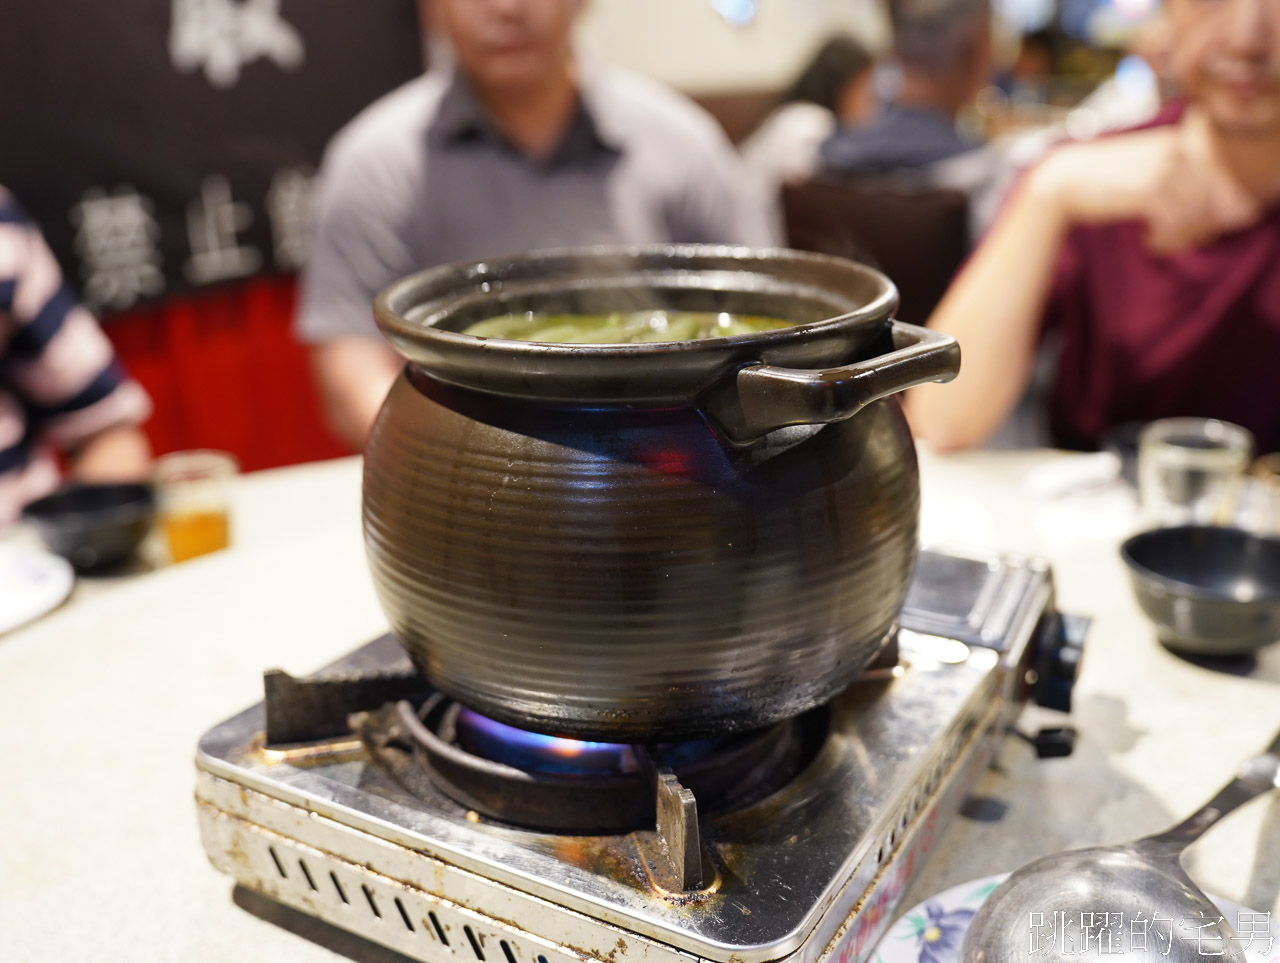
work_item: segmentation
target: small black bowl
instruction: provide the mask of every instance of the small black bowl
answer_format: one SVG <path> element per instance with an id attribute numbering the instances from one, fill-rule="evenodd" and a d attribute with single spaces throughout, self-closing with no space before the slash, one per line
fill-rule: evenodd
<path id="1" fill-rule="evenodd" d="M 1133 586 L 1141 608 L 1158 627 L 1161 641 L 1172 650 L 1193 655 L 1219 657 L 1246 655 L 1280 638 L 1280 539 L 1260 536 L 1229 527 L 1186 526 L 1148 531 L 1132 536 L 1121 547 L 1121 554 L 1131 573 Z"/>
<path id="2" fill-rule="evenodd" d="M 26 505 L 22 513 L 32 524 L 41 538 L 53 552 L 69 560 L 78 571 L 86 572 L 118 564 L 128 558 L 146 536 L 155 519 L 155 496 L 150 486 L 142 483 L 104 483 L 100 484 L 74 484 Z"/>

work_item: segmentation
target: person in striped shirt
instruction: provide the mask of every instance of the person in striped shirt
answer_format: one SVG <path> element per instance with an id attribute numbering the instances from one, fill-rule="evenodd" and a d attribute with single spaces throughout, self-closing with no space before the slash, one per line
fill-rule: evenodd
<path id="1" fill-rule="evenodd" d="M 74 479 L 84 481 L 136 480 L 148 474 L 151 450 L 138 426 L 150 415 L 151 401 L 141 387 L 127 376 L 97 321 L 73 296 L 41 234 L 10 193 L 0 187 L 0 525 L 16 519 L 23 505 L 57 488 L 63 461 Z"/>

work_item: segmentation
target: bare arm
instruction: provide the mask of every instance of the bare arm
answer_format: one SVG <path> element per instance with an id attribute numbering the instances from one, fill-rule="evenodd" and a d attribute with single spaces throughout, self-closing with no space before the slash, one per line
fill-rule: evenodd
<path id="1" fill-rule="evenodd" d="M 907 411 L 914 433 L 946 451 L 982 443 L 1002 422 L 1017 404 L 1029 381 L 1041 315 L 1068 220 L 1056 187 L 1040 168 L 1025 179 L 992 230 L 949 289 L 928 322 L 930 327 L 958 338 L 963 354 L 961 370 L 954 383 L 917 388 L 907 398 Z"/>
<path id="2" fill-rule="evenodd" d="M 1257 217 L 1258 206 L 1247 199 L 1213 156 L 1204 119 L 1192 108 L 1178 125 L 1152 129 L 1062 148 L 1028 174 L 987 237 L 934 312 L 929 326 L 958 338 L 963 354 L 962 370 L 953 384 L 918 388 L 907 399 L 907 413 L 915 432 L 945 451 L 980 444 L 1005 420 L 1023 393 L 1030 377 L 1040 324 L 1063 240 L 1071 226 L 1132 220 L 1146 223 L 1146 246 L 1156 254 L 1190 248 Z"/>
<path id="3" fill-rule="evenodd" d="M 295 332 L 308 351 L 324 419 L 334 435 L 353 451 L 362 451 L 378 410 L 402 363 L 378 331 L 371 308 L 376 295 L 391 283 L 433 262 L 414 245 L 415 221 L 421 210 L 421 190 L 426 181 L 425 168 L 399 151 L 387 151 L 369 123 L 356 121 L 338 134 L 326 150 L 316 191 L 312 243 L 301 279 Z"/>
<path id="4" fill-rule="evenodd" d="M 388 391 L 403 363 L 382 339 L 360 335 L 338 337 L 312 345 L 310 351 L 312 367 L 320 393 L 327 423 L 336 436 L 354 451 L 363 451 L 375 418 Z"/>
<path id="5" fill-rule="evenodd" d="M 149 442 L 141 430 L 131 426 L 119 426 L 96 434 L 68 455 L 70 475 L 78 481 L 93 482 L 135 481 L 145 479 L 151 467 L 151 452 Z"/>
<path id="6" fill-rule="evenodd" d="M 34 426 L 40 438 L 66 454 L 72 478 L 88 482 L 136 481 L 145 479 L 150 469 L 150 445 L 138 426 L 150 415 L 152 403 L 140 385 L 130 379 L 120 366 L 111 343 L 94 317 L 84 307 L 73 303 L 52 253 L 36 227 L 23 219 L 21 209 L 0 190 L 0 211 L 7 236 L 4 255 L 13 271 L 8 297 L 0 296 L 0 312 L 7 313 L 17 326 L 13 344 L 42 324 L 45 329 L 35 351 L 5 353 L 6 385 L 31 409 L 44 412 Z"/>

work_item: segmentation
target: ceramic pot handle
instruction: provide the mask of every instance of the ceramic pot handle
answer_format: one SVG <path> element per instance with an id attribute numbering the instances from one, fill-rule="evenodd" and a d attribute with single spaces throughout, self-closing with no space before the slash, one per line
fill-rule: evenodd
<path id="1" fill-rule="evenodd" d="M 787 368 L 762 364 L 749 365 L 739 370 L 736 377 L 736 398 L 740 408 L 733 417 L 716 419 L 731 441 L 744 443 L 783 426 L 830 423 L 850 418 L 870 403 L 924 383 L 951 381 L 959 371 L 961 349 L 953 337 L 894 320 L 890 322 L 891 349 L 872 358 L 836 368 L 816 370 Z"/>

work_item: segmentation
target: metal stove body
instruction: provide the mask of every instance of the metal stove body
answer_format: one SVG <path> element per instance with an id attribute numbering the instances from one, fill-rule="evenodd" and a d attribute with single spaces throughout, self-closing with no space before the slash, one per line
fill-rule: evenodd
<path id="1" fill-rule="evenodd" d="M 1034 559 L 924 552 L 901 620 L 899 665 L 860 680 L 822 710 L 827 733 L 811 762 L 784 786 L 747 807 L 697 819 L 691 857 L 702 864 L 693 888 L 682 885 L 673 848 L 688 841 L 669 826 L 612 835 L 570 835 L 517 828 L 480 815 L 428 786 L 411 794 L 350 731 L 306 743 L 267 745 L 265 705 L 252 707 L 208 732 L 199 745 L 197 799 L 203 842 L 213 864 L 243 886 L 416 959 L 473 963 L 564 963 L 571 960 L 735 963 L 866 960 L 931 846 L 1029 697 L 1066 710 L 1080 649 L 1054 606 L 1050 572 Z M 322 671 L 321 678 L 383 668 L 402 656 L 394 640 L 384 637 Z"/>

